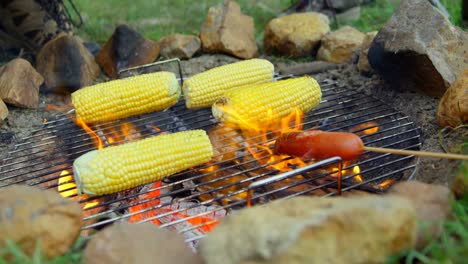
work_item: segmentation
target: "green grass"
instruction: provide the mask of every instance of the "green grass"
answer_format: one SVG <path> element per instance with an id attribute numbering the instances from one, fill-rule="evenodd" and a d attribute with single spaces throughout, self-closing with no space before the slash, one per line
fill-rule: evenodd
<path id="1" fill-rule="evenodd" d="M 154 40 L 158 40 L 165 35 L 176 33 L 191 34 L 198 34 L 205 19 L 209 8 L 210 7 L 223 2 L 219 0 L 201 0 L 197 1 L 179 0 L 108 0 L 104 1 L 88 0 L 81 0 L 74 3 L 84 19 L 84 25 L 78 30 L 78 34 L 84 38 L 102 43 L 108 39 L 117 25 L 125 22 L 147 37 Z M 237 0 L 243 13 L 254 17 L 256 31 L 256 35 L 260 37 L 264 27 L 268 21 L 272 19 L 291 3 L 291 0 Z"/>
<path id="2" fill-rule="evenodd" d="M 391 16 L 397 8 L 401 0 L 375 0 L 375 1 L 361 7 L 361 15 L 360 19 L 356 21 L 351 23 L 351 25 L 364 32 L 377 31 L 382 27 Z M 439 0 L 444 6 L 450 14 L 450 19 L 453 24 L 458 26 L 462 26 L 461 8 L 463 0 Z"/>
<path id="3" fill-rule="evenodd" d="M 102 44 L 109 38 L 116 26 L 122 23 L 127 23 L 150 39 L 157 40 L 164 36 L 175 33 L 192 34 L 198 34 L 206 17 L 209 7 L 222 2 L 221 0 L 202 0 L 198 1 L 176 0 L 108 0 L 104 1 L 86 0 L 81 0 L 74 3 L 84 19 L 84 25 L 76 32 L 85 39 L 95 41 Z M 293 0 L 237 0 L 243 13 L 252 16 L 254 20 L 257 40 L 261 40 L 263 36 L 263 30 L 268 21 L 276 16 L 293 2 Z M 361 19 L 350 24 L 364 32 L 378 30 L 390 17 L 398 6 L 400 0 L 377 0 L 361 7 Z M 461 6 L 462 0 L 440 0 L 450 13 L 452 22 L 461 27 Z M 334 28 L 345 25 L 334 25 Z"/>
<path id="4" fill-rule="evenodd" d="M 37 243 L 34 253 L 32 257 L 26 256 L 19 246 L 14 243 L 10 241 L 6 242 L 6 248 L 0 248 L 0 264 L 65 264 L 78 264 L 82 262 L 82 250 L 86 239 L 79 238 L 71 249 L 65 254 L 52 259 L 48 259 L 44 256 L 40 250 L 40 243 Z M 9 256 L 8 262 L 6 256 Z"/>
<path id="5" fill-rule="evenodd" d="M 406 263 L 438 264 L 441 263 L 460 264 L 467 263 L 468 257 L 468 198 L 464 199 L 453 203 L 452 207 L 455 216 L 451 219 L 440 224 L 442 225 L 443 231 L 440 238 L 436 240 L 431 240 L 427 246 L 421 250 L 412 250 L 391 258 L 387 262 L 387 264 Z"/>

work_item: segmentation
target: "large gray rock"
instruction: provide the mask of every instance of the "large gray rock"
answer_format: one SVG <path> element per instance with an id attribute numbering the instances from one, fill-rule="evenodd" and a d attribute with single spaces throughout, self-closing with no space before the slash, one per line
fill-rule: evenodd
<path id="1" fill-rule="evenodd" d="M 412 87 L 432 96 L 442 96 L 447 89 L 466 66 L 468 62 L 468 34 L 459 28 L 454 26 L 436 9 L 426 0 L 403 0 L 394 14 L 378 33 L 371 46 L 368 56 L 371 66 L 386 79 L 395 85 Z"/>

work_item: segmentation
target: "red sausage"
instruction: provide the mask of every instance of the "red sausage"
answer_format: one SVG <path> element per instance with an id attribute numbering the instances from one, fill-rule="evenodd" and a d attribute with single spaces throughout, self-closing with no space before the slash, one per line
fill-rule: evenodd
<path id="1" fill-rule="evenodd" d="M 276 140 L 274 151 L 277 154 L 284 154 L 305 159 L 316 159 L 318 160 L 338 156 L 345 160 L 353 160 L 359 157 L 363 151 L 364 145 L 360 137 L 352 133 L 342 132 L 327 132 L 319 130 L 312 130 L 308 131 L 303 131 L 291 132 L 283 134 Z"/>

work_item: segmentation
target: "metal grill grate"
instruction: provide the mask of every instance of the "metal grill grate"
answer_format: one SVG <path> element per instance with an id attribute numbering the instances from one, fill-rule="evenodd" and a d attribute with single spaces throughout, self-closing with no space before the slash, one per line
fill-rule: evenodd
<path id="1" fill-rule="evenodd" d="M 185 236 L 187 241 L 193 244 L 206 234 L 217 221 L 233 210 L 246 206 L 247 202 L 262 204 L 272 200 L 299 195 L 312 195 L 323 196 L 336 195 L 340 189 L 343 193 L 360 191 L 381 192 L 392 182 L 411 178 L 416 169 L 417 158 L 410 156 L 399 156 L 388 154 L 366 153 L 357 161 L 350 164 L 341 162 L 340 158 L 333 158 L 295 168 L 283 173 L 270 167 L 281 160 L 266 164 L 259 163 L 252 154 L 263 154 L 259 149 L 258 153 L 246 151 L 242 138 L 233 130 L 225 131 L 222 141 L 216 142 L 237 153 L 231 159 L 211 163 L 176 174 L 159 183 L 150 184 L 115 194 L 99 197 L 76 196 L 76 191 L 72 181 L 71 164 L 78 156 L 96 148 L 93 138 L 99 137 L 105 146 L 123 143 L 130 138 L 116 140 L 113 135 L 122 129 L 123 124 L 132 124 L 130 137 L 143 138 L 165 132 L 173 132 L 191 129 L 202 129 L 211 132 L 219 125 L 212 116 L 210 109 L 188 110 L 182 99 L 178 104 L 163 112 L 157 112 L 103 124 L 92 128 L 92 133 L 86 132 L 65 115 L 59 115 L 39 128 L 29 137 L 14 146 L 0 165 L 0 187 L 16 184 L 36 185 L 43 188 L 56 190 L 60 187 L 60 192 L 84 205 L 84 233 L 116 221 L 146 222 L 151 221 L 165 228 L 174 228 Z M 420 149 L 420 132 L 408 118 L 377 99 L 354 90 L 337 87 L 332 81 L 321 83 L 323 97 L 320 106 L 308 112 L 303 119 L 304 129 L 315 127 L 329 131 L 348 131 L 359 133 L 378 126 L 378 133 L 360 134 L 366 146 L 387 147 L 406 149 Z M 336 176 L 339 167 L 344 173 L 340 182 Z M 354 166 L 359 166 L 360 172 L 353 171 Z M 363 181 L 357 181 L 358 175 Z M 59 182 L 59 178 L 66 181 Z"/>

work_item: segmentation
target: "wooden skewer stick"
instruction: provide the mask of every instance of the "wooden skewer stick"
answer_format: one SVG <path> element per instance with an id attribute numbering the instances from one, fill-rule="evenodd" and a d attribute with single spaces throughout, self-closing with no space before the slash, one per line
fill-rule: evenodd
<path id="1" fill-rule="evenodd" d="M 364 150 L 375 152 L 383 153 L 387 153 L 399 155 L 413 155 L 423 157 L 440 158 L 451 159 L 464 160 L 468 160 L 468 155 L 453 154 L 447 153 L 428 152 L 426 151 L 404 150 L 398 149 L 386 148 L 374 147 L 364 146 Z"/>

